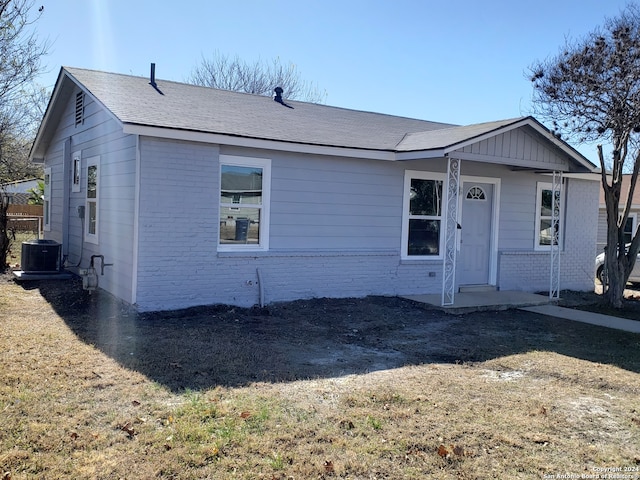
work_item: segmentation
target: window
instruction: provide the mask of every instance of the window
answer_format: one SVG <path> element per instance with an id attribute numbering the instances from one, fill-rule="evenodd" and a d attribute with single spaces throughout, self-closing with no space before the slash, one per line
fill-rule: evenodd
<path id="1" fill-rule="evenodd" d="M 627 219 L 624 228 L 624 240 L 625 244 L 631 243 L 634 234 L 636 229 L 636 213 L 631 213 Z"/>
<path id="2" fill-rule="evenodd" d="M 50 231 L 51 225 L 51 168 L 44 168 L 44 187 L 43 210 L 43 227 L 45 231 Z"/>
<path id="3" fill-rule="evenodd" d="M 79 151 L 72 154 L 72 192 L 80 192 L 81 188 L 81 152 Z"/>
<path id="4" fill-rule="evenodd" d="M 556 192 L 557 199 L 559 200 L 560 210 L 558 213 L 558 224 L 554 232 L 552 229 L 552 210 L 553 206 L 552 187 L 551 183 L 538 183 L 537 190 L 536 203 L 535 250 L 550 250 L 552 238 L 555 240 L 554 244 L 562 245 L 562 236 L 561 234 L 562 228 L 563 204 L 561 191 Z"/>
<path id="5" fill-rule="evenodd" d="M 87 160 L 86 189 L 85 218 L 85 241 L 92 243 L 98 243 L 99 223 L 99 157 L 92 157 Z"/>
<path id="6" fill-rule="evenodd" d="M 270 160 L 265 159 L 220 155 L 220 186 L 219 251 L 268 250 L 270 176 Z"/>
<path id="7" fill-rule="evenodd" d="M 471 200 L 475 200 L 482 201 L 486 200 L 486 196 L 484 191 L 481 187 L 477 186 L 473 186 L 475 187 L 470 188 L 468 192 L 467 191 L 466 199 Z"/>
<path id="8" fill-rule="evenodd" d="M 403 212 L 402 257 L 409 258 L 442 258 L 442 240 L 443 234 L 442 221 L 443 191 L 444 175 L 435 174 L 427 172 L 405 171 Z"/>

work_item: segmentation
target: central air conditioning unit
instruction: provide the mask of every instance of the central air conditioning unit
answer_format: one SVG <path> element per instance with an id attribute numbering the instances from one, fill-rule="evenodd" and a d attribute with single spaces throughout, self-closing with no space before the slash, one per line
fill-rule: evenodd
<path id="1" fill-rule="evenodd" d="M 53 240 L 33 239 L 22 243 L 21 258 L 21 270 L 25 273 L 57 273 L 60 271 L 61 245 Z"/>

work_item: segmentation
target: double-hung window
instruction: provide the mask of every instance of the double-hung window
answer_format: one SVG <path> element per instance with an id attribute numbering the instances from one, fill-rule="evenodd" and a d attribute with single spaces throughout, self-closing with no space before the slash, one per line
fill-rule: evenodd
<path id="1" fill-rule="evenodd" d="M 271 164 L 269 159 L 221 155 L 220 160 L 219 234 L 219 241 L 218 250 L 223 251 L 268 250 L 269 226 L 270 171 Z"/>
<path id="2" fill-rule="evenodd" d="M 427 259 L 442 258 L 443 233 L 443 193 L 444 175 L 428 172 L 406 171 L 404 184 L 402 244 L 401 253 L 403 258 L 410 258 L 414 259 L 421 258 Z"/>
<path id="3" fill-rule="evenodd" d="M 623 231 L 625 245 L 631 243 L 637 227 L 637 213 L 631 213 L 628 217 L 624 226 Z"/>
<path id="4" fill-rule="evenodd" d="M 99 183 L 100 179 L 99 164 L 100 157 L 92 157 L 87 160 L 86 189 L 85 216 L 85 241 L 92 243 L 98 243 L 99 223 Z"/>
<path id="5" fill-rule="evenodd" d="M 550 183 L 538 183 L 537 187 L 536 204 L 535 243 L 534 250 L 549 250 L 553 240 L 554 244 L 562 246 L 563 204 L 561 190 L 555 192 L 556 198 L 554 202 L 552 184 Z M 560 210 L 556 213 L 558 222 L 554 228 L 552 224 L 554 203 L 558 205 Z"/>

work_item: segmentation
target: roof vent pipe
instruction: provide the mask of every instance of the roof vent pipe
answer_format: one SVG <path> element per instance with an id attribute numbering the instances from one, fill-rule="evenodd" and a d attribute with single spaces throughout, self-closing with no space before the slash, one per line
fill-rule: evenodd
<path id="1" fill-rule="evenodd" d="M 274 90 L 275 94 L 274 101 L 275 101 L 288 108 L 294 109 L 293 108 L 293 107 L 287 104 L 282 98 L 283 90 L 281 87 L 276 87 Z"/>
<path id="2" fill-rule="evenodd" d="M 278 102 L 279 103 L 284 104 L 283 97 L 282 99 L 283 89 L 280 87 L 276 87 L 274 90 L 275 94 L 274 101 Z"/>
<path id="3" fill-rule="evenodd" d="M 155 63 L 151 63 L 150 80 L 150 85 L 151 85 L 155 88 L 157 88 L 157 85 L 155 79 Z"/>

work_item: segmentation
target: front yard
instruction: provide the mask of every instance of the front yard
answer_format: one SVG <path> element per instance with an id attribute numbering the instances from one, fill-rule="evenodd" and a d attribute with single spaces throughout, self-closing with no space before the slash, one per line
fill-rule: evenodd
<path id="1" fill-rule="evenodd" d="M 19 286 L 5 276 L 0 285 L 0 410 L 0 472 L 5 479 L 40 478 L 308 479 L 313 478 L 387 479 L 558 478 L 565 475 L 603 477 L 614 468 L 629 478 L 640 478 L 640 336 L 513 310 L 452 316 L 403 300 L 388 298 L 301 301 L 255 309 L 212 307 L 139 316 L 102 292 L 88 296 L 76 282 L 41 282 Z"/>

